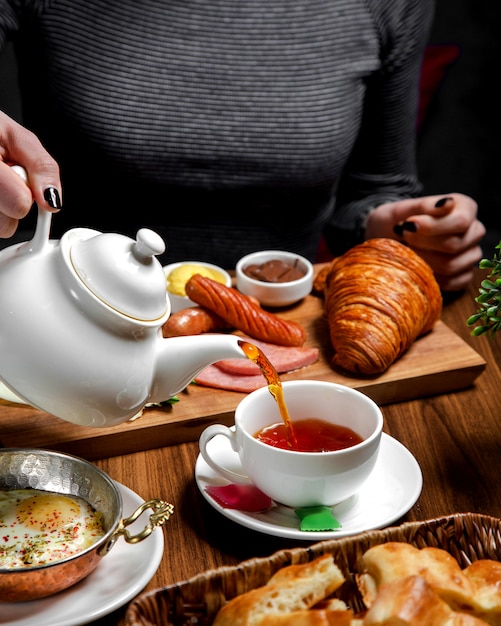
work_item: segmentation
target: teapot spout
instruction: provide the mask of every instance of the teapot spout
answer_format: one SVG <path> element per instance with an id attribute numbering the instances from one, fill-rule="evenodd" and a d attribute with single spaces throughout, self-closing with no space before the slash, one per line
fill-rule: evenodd
<path id="1" fill-rule="evenodd" d="M 152 403 L 163 402 L 185 389 L 204 368 L 220 360 L 234 358 L 248 358 L 240 345 L 242 339 L 234 335 L 214 334 L 199 335 L 167 338 L 158 340 L 159 348 L 155 374 L 148 401 Z"/>

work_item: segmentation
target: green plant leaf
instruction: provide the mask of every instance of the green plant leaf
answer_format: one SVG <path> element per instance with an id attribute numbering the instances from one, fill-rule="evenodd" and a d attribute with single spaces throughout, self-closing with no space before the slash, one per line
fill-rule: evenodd
<path id="1" fill-rule="evenodd" d="M 492 338 L 501 328 L 501 256 L 499 251 L 501 250 L 501 241 L 496 245 L 494 254 L 492 259 L 482 259 L 479 263 L 479 268 L 490 270 L 490 274 L 480 282 L 479 295 L 475 298 L 475 302 L 481 306 L 474 315 L 469 316 L 466 322 L 469 327 L 478 324 L 470 333 L 474 336 L 479 336 L 488 333 Z"/>

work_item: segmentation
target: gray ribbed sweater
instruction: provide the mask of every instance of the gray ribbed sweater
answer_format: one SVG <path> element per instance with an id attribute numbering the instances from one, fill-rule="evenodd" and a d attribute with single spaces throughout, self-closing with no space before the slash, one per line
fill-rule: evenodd
<path id="1" fill-rule="evenodd" d="M 333 235 L 337 252 L 345 248 L 365 211 L 383 201 L 418 194 L 414 157 L 414 132 L 420 62 L 431 18 L 431 0 L 0 0 L 0 50 L 6 39 L 13 39 L 19 63 L 24 123 L 36 132 L 61 165 L 64 190 L 64 209 L 53 221 L 53 235 L 77 224 L 134 235 L 139 226 L 152 226 L 164 236 L 169 249 L 163 261 L 195 257 L 233 267 L 240 254 L 256 248 L 286 248 L 314 256 L 321 232 L 335 207 Z"/>

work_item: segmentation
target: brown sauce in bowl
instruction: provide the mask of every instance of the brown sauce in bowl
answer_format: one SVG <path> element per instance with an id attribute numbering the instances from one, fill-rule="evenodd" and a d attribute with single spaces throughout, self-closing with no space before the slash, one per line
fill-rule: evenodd
<path id="1" fill-rule="evenodd" d="M 273 259 L 260 264 L 252 264 L 247 266 L 242 270 L 244 274 L 253 279 L 270 283 L 279 283 L 295 281 L 303 277 L 305 273 L 302 269 L 298 267 L 298 259 L 292 263 L 277 259 Z"/>

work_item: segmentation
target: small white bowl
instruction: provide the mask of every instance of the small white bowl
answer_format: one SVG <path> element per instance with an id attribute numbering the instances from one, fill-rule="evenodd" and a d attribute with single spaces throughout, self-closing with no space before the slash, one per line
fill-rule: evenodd
<path id="1" fill-rule="evenodd" d="M 232 284 L 232 280 L 230 274 L 222 268 L 216 265 L 199 261 L 185 261 L 181 262 L 173 263 L 163 267 L 166 277 L 167 282 L 166 287 L 171 306 L 171 314 L 189 307 L 198 306 L 195 302 L 192 301 L 189 297 L 175 294 L 170 292 L 168 288 L 168 277 L 172 271 L 182 266 L 189 265 L 196 266 L 209 269 L 219 273 L 224 279 L 224 284 L 230 288 Z"/>
<path id="2" fill-rule="evenodd" d="M 243 294 L 257 298 L 262 306 L 277 307 L 288 306 L 299 301 L 312 291 L 314 270 L 311 262 L 306 258 L 298 254 L 286 251 L 274 250 L 267 250 L 248 254 L 241 258 L 236 265 L 236 287 Z M 292 264 L 297 264 L 297 268 L 305 272 L 302 278 L 288 282 L 268 282 L 249 277 L 243 270 L 250 265 L 260 265 L 271 260 L 280 260 Z"/>

